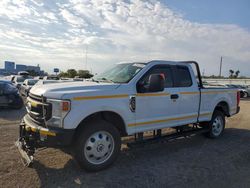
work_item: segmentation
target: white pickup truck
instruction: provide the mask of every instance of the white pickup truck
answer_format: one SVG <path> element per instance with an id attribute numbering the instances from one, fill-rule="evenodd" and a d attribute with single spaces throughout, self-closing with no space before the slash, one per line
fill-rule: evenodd
<path id="1" fill-rule="evenodd" d="M 62 147 L 69 146 L 74 152 L 75 156 L 81 167 L 89 171 L 97 171 L 108 167 L 117 157 L 120 151 L 122 137 L 136 134 L 137 136 L 141 137 L 143 132 L 149 131 L 158 132 L 164 128 L 175 128 L 180 135 L 183 127 L 192 125 L 197 128 L 206 129 L 206 133 L 209 137 L 214 138 L 219 137 L 223 132 L 225 125 L 225 117 L 229 117 L 239 112 L 239 103 L 240 97 L 237 89 L 223 88 L 203 88 L 198 64 L 193 61 L 179 62 L 155 60 L 148 62 L 120 63 L 101 74 L 88 81 L 80 82 L 70 82 L 55 84 L 39 85 L 32 88 L 28 97 L 26 107 L 28 112 L 24 117 L 20 127 L 20 137 L 16 143 L 21 154 L 27 164 L 31 163 L 36 149 L 40 147 Z"/>

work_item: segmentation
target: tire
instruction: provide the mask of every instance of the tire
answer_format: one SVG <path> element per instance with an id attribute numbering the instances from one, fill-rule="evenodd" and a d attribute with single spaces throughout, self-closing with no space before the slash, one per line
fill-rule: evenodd
<path id="1" fill-rule="evenodd" d="M 240 98 L 244 98 L 245 93 L 242 91 L 240 91 Z"/>
<path id="2" fill-rule="evenodd" d="M 248 97 L 248 93 L 246 92 L 244 92 L 243 98 L 247 98 Z"/>
<path id="3" fill-rule="evenodd" d="M 225 128 L 225 116 L 223 112 L 216 110 L 215 110 L 212 117 L 211 121 L 209 123 L 209 132 L 207 134 L 208 137 L 211 138 L 217 138 L 221 136 L 222 135 Z"/>
<path id="4" fill-rule="evenodd" d="M 121 139 L 120 134 L 116 127 L 109 123 L 103 120 L 99 120 L 97 121 L 93 121 L 83 128 L 76 141 L 75 157 L 81 167 L 82 168 L 88 171 L 99 171 L 104 169 L 108 167 L 115 161 L 117 157 L 120 152 L 121 144 Z"/>

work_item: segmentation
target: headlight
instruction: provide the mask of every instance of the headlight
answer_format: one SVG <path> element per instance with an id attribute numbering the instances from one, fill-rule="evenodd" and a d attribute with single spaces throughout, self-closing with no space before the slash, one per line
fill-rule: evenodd
<path id="1" fill-rule="evenodd" d="M 52 104 L 52 117 L 49 121 L 48 119 L 48 125 L 56 127 L 63 127 L 63 123 L 64 119 L 70 110 L 70 101 L 68 100 L 63 100 L 47 99 L 47 102 Z"/>

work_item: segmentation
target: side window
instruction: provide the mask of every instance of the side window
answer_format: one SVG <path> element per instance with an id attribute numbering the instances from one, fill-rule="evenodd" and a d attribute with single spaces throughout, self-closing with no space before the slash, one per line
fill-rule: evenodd
<path id="1" fill-rule="evenodd" d="M 192 80 L 189 69 L 185 66 L 181 66 L 177 65 L 175 71 L 175 87 L 188 87 L 192 86 Z"/>
<path id="2" fill-rule="evenodd" d="M 151 74 L 163 74 L 165 78 L 165 85 L 164 83 L 165 88 L 168 88 L 173 87 L 173 79 L 172 70 L 170 66 L 166 66 L 162 65 L 164 66 L 155 66 L 150 69 L 141 79 L 138 83 L 137 86 L 137 92 L 138 90 L 138 86 L 142 87 L 142 85 L 144 89 L 138 92 L 147 92 L 147 87 L 149 83 L 149 78 Z"/>

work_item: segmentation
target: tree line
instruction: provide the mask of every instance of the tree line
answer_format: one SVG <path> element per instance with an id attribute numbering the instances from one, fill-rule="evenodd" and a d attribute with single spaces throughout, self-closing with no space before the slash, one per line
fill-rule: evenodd
<path id="1" fill-rule="evenodd" d="M 69 69 L 65 72 L 63 72 L 63 71 L 58 74 L 59 77 L 72 78 L 78 77 L 81 78 L 87 78 L 85 79 L 93 77 L 93 73 L 92 75 L 88 70 L 80 70 L 76 71 L 75 69 Z"/>

